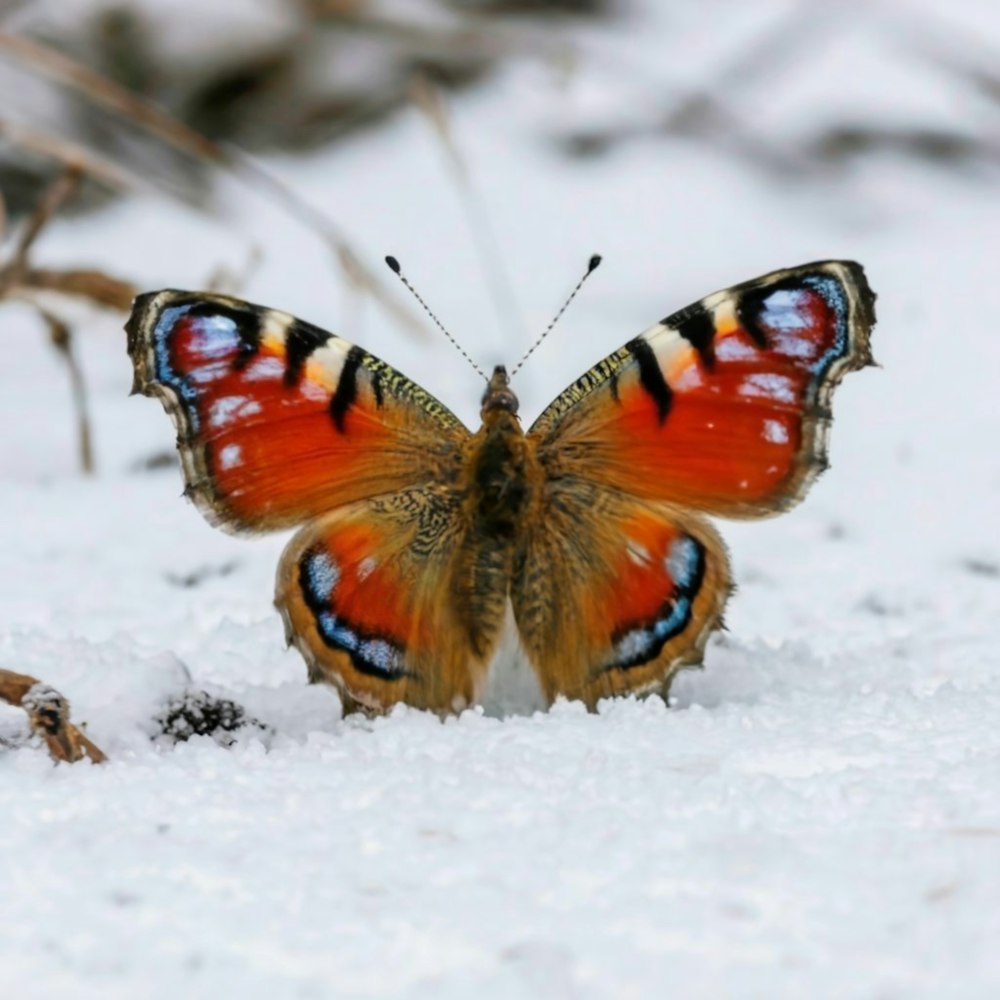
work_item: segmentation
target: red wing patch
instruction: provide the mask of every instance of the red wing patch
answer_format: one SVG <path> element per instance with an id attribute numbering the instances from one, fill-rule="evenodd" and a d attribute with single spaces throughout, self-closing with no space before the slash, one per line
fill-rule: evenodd
<path id="1" fill-rule="evenodd" d="M 459 448 L 469 434 L 460 422 L 437 401 L 389 366 L 342 339 L 291 316 L 223 296 L 166 291 L 138 297 L 127 327 L 130 353 L 136 369 L 136 391 L 159 396 L 176 424 L 187 490 L 210 520 L 232 530 L 267 530 L 297 524 L 360 498 L 454 478 Z"/>
<path id="2" fill-rule="evenodd" d="M 873 297 L 859 265 L 848 262 L 827 262 L 780 271 L 711 296 L 663 321 L 599 364 L 561 395 L 531 428 L 549 475 L 574 473 L 640 497 L 668 501 L 716 515 L 746 517 L 772 514 L 797 502 L 826 463 L 826 443 L 832 391 L 845 373 L 870 363 L 869 332 L 874 322 Z"/>

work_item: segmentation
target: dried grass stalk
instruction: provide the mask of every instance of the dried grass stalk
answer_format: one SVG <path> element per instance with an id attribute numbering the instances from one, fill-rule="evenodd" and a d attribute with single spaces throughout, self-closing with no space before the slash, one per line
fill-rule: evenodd
<path id="1" fill-rule="evenodd" d="M 83 732 L 70 722 L 70 704 L 59 692 L 33 677 L 0 668 L 0 699 L 25 710 L 32 732 L 43 739 L 51 756 L 58 761 L 75 762 L 86 758 L 95 763 L 101 763 L 107 760 L 106 756 Z"/>
<path id="2" fill-rule="evenodd" d="M 174 149 L 227 170 L 276 202 L 330 247 L 345 276 L 352 286 L 369 294 L 406 328 L 422 334 L 426 332 L 421 319 L 391 291 L 387 283 L 361 260 L 337 226 L 313 206 L 308 205 L 285 185 L 237 148 L 212 141 L 154 104 L 132 93 L 108 78 L 45 44 L 25 37 L 0 32 L 0 53 L 24 64 L 31 70 L 79 93 L 91 101 L 161 140 Z"/>

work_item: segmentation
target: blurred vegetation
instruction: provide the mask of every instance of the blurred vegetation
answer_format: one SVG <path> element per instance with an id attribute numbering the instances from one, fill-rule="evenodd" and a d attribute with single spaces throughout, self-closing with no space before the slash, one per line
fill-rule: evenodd
<path id="1" fill-rule="evenodd" d="M 201 207 L 210 208 L 212 171 L 227 168 L 284 207 L 328 244 L 349 284 L 371 296 L 406 326 L 420 325 L 412 313 L 358 257 L 335 223 L 311 208 L 245 154 L 305 150 L 338 142 L 380 123 L 405 104 L 414 104 L 446 131 L 437 89 L 453 91 L 479 84 L 510 58 L 530 52 L 552 58 L 555 50 L 541 33 L 568 19 L 593 19 L 610 15 L 604 0 L 431 0 L 398 8 L 407 13 L 391 14 L 367 0 L 316 0 L 227 3 L 221 13 L 209 5 L 131 0 L 66 4 L 0 1 L 0 72 L 10 99 L 0 115 L 0 238 L 7 243 L 6 257 L 0 257 L 0 301 L 24 301 L 34 308 L 69 376 L 81 472 L 95 471 L 87 388 L 76 355 L 74 331 L 58 301 L 72 299 L 126 313 L 137 290 L 128 280 L 94 268 L 50 269 L 35 262 L 33 250 L 38 236 L 62 213 L 99 207 L 121 190 L 154 186 Z"/>
<path id="2" fill-rule="evenodd" d="M 406 327 L 422 322 L 377 268 L 365 265 L 334 221 L 324 217 L 263 169 L 255 155 L 327 148 L 387 122 L 400 109 L 413 105 L 423 113 L 450 154 L 457 183 L 476 220 L 476 237 L 500 312 L 513 312 L 486 214 L 449 132 L 444 94 L 478 87 L 516 60 L 529 59 L 552 68 L 554 84 L 589 63 L 610 88 L 602 105 L 581 116 L 554 117 L 538 139 L 570 163 L 610 154 L 637 140 L 699 144 L 777 181 L 827 181 L 867 158 L 891 155 L 966 178 L 996 177 L 1000 159 L 1000 51 L 998 40 L 964 34 L 944 12 L 917 11 L 901 0 L 856 5 L 794 0 L 736 45 L 703 61 L 694 83 L 673 72 L 648 78 L 627 59 L 627 39 L 643 29 L 642 5 L 623 0 L 228 0 L 217 5 L 175 0 L 0 0 L 0 79 L 8 97 L 0 116 L 0 231 L 9 244 L 0 262 L 0 300 L 30 301 L 66 367 L 77 417 L 81 469 L 93 468 L 85 388 L 69 324 L 51 304 L 52 293 L 117 310 L 127 309 L 134 290 L 128 280 L 91 269 L 51 270 L 33 259 L 34 239 L 56 214 L 99 207 L 122 190 L 153 187 L 206 209 L 212 209 L 212 172 L 225 168 L 270 197 L 327 243 L 351 287 L 372 297 Z M 830 46 L 851 35 L 870 38 L 977 111 L 948 117 L 933 109 L 896 114 L 838 102 L 837 83 L 828 79 L 799 101 L 808 112 L 794 128 L 764 130 L 754 113 L 795 92 Z M 726 0 L 706 0 L 703 7 L 667 0 L 659 13 L 678 18 L 678 32 L 662 34 L 663 59 L 713 50 L 716 20 L 735 12 Z M 694 9 L 702 19 L 701 35 L 691 29 Z"/>
<path id="3" fill-rule="evenodd" d="M 311 0 L 223 5 L 234 18 L 227 28 L 209 5 L 172 4 L 187 23 L 165 33 L 162 29 L 165 10 L 138 1 L 94 2 L 66 18 L 53 5 L 14 4 L 0 27 L 19 39 L 40 44 L 148 101 L 208 139 L 252 152 L 307 150 L 345 140 L 361 130 L 378 126 L 408 101 L 412 80 L 424 77 L 445 90 L 456 91 L 480 84 L 510 58 L 531 53 L 555 56 L 550 32 L 568 19 L 612 17 L 610 0 L 447 0 L 395 5 L 400 14 L 384 14 L 382 5 L 359 0 Z M 19 141 L 25 130 L 5 128 L 7 114 L 15 121 L 46 122 L 46 131 L 68 145 L 100 154 L 101 160 L 158 184 L 193 202 L 205 200 L 208 161 L 147 140 L 126 116 L 108 114 L 88 87 L 41 91 L 22 84 L 8 90 L 19 95 L 13 107 L 0 114 L 0 129 L 10 140 L 0 151 L 0 184 L 11 214 L 32 211 L 41 193 L 62 168 L 34 142 Z M 0 56 L 16 63 L 22 75 L 48 76 L 36 52 L 0 48 Z M 93 205 L 99 190 L 91 188 L 75 205 Z"/>
<path id="4" fill-rule="evenodd" d="M 410 101 L 412 80 L 423 77 L 447 92 L 476 87 L 514 59 L 531 58 L 570 68 L 577 59 L 572 28 L 627 24 L 641 31 L 641 9 L 622 0 L 311 0 L 230 0 L 216 7 L 177 0 L 94 0 L 76 3 L 0 1 L 0 31 L 16 41 L 37 43 L 154 105 L 208 140 L 254 153 L 307 150 L 347 140 L 362 130 L 377 127 Z M 1000 108 L 1000 52 L 989 39 L 965 38 L 943 15 L 930 15 L 889 0 L 864 8 L 798 0 L 725 59 L 715 59 L 694 88 L 659 80 L 645 90 L 644 104 L 592 122 L 552 127 L 551 145 L 569 158 L 595 157 L 638 139 L 661 138 L 711 145 L 755 169 L 791 177 L 835 172 L 864 157 L 894 153 L 946 169 L 972 170 L 1000 163 L 996 121 L 984 117 L 981 130 L 933 119 L 894 122 L 817 113 L 814 127 L 776 140 L 757 133 L 738 109 L 747 96 L 765 103 L 783 92 L 789 75 L 849 31 L 880 34 L 928 73 Z M 38 54 L 0 45 L 0 65 L 12 100 L 0 116 L 0 185 L 10 214 L 32 212 L 41 194 L 69 160 L 102 177 L 103 184 L 86 186 L 75 207 L 92 206 L 131 175 L 198 204 L 207 203 L 212 159 L 150 137 L 135 121 L 96 102 L 91 88 L 67 86 L 65 77 L 46 71 Z M 720 17 L 727 16 L 727 4 L 714 3 Z M 665 59 L 676 40 L 665 36 Z"/>

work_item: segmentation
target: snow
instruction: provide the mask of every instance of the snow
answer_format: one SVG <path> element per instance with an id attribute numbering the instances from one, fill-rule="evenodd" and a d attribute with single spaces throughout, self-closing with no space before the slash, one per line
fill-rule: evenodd
<path id="1" fill-rule="evenodd" d="M 148 456 L 173 447 L 174 433 L 156 401 L 127 397 L 131 374 L 118 318 L 82 313 L 75 344 L 92 392 L 99 475 L 77 475 L 65 370 L 27 308 L 3 306 L 8 361 L 0 370 L 0 666 L 35 675 L 65 694 L 110 763 L 56 766 L 24 737 L 21 712 L 0 709 L 0 913 L 0 980 L 5 997 L 540 997 L 996 997 L 1000 985 L 1000 447 L 996 177 L 943 173 L 883 154 L 824 184 L 779 184 L 712 148 L 676 142 L 631 141 L 606 157 L 568 166 L 540 140 L 549 127 L 586 118 L 587 106 L 619 79 L 581 64 L 579 82 L 557 91 L 543 69 L 526 62 L 455 105 L 453 125 L 490 213 L 526 328 L 499 330 L 443 156 L 416 114 L 331 155 L 269 161 L 269 168 L 335 219 L 370 261 L 389 252 L 481 366 L 520 356 L 597 249 L 605 263 L 515 385 L 528 420 L 587 366 L 660 317 L 719 287 L 801 261 L 846 255 L 863 261 L 878 296 L 874 352 L 882 367 L 849 377 L 836 396 L 830 470 L 796 511 L 767 523 L 722 524 L 740 586 L 702 670 L 680 678 L 669 709 L 659 699 L 607 701 L 596 715 L 562 702 L 546 713 L 503 714 L 496 703 L 447 721 L 404 708 L 376 721 L 342 718 L 335 693 L 306 683 L 303 661 L 286 648 L 271 597 L 281 538 L 234 539 L 211 529 L 182 497 L 177 469 L 144 470 Z M 220 263 L 238 269 L 256 244 L 263 261 L 241 293 L 338 331 L 417 378 L 469 423 L 475 420 L 481 383 L 442 337 L 412 337 L 345 292 L 325 250 L 265 201 L 231 186 L 232 225 L 220 225 L 150 197 L 50 229 L 38 246 L 38 261 L 99 264 L 151 288 L 202 286 Z M 883 35 L 859 33 L 858 48 L 882 54 L 851 80 L 851 99 L 879 116 L 905 95 L 908 117 L 920 113 L 925 71 Z M 235 700 L 258 723 L 225 740 L 159 738 L 156 720 L 188 688 Z M 609 51 L 635 49 L 635 74 L 620 89 L 655 80 L 657 42 L 669 39 L 639 17 L 609 33 Z M 814 90 L 834 87 L 795 63 L 781 103 L 793 124 L 823 110 Z M 955 97 L 954 121 L 973 129 L 984 109 Z M 852 35 L 837 42 L 837 65 L 847 62 Z"/>

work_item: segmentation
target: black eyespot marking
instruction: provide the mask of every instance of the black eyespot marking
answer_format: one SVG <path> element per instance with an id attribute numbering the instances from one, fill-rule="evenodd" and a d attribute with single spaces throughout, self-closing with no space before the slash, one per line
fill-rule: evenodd
<path id="1" fill-rule="evenodd" d="M 382 374 L 378 371 L 371 372 L 371 384 L 377 408 L 381 409 L 384 404 L 384 391 Z"/>
<path id="2" fill-rule="evenodd" d="M 671 409 L 673 394 L 663 375 L 653 350 L 644 338 L 640 337 L 629 342 L 625 347 L 635 358 L 638 364 L 641 385 L 657 405 L 659 424 L 664 423 Z"/>
<path id="3" fill-rule="evenodd" d="M 222 316 L 231 320 L 240 339 L 240 346 L 233 362 L 233 369 L 242 370 L 260 350 L 262 313 L 256 309 L 228 308 L 212 301 L 194 302 L 188 312 L 187 316 L 213 319 Z"/>
<path id="4" fill-rule="evenodd" d="M 611 637 L 612 649 L 610 660 L 603 666 L 602 671 L 617 669 L 625 670 L 645 664 L 659 656 L 664 646 L 688 627 L 694 614 L 694 602 L 702 587 L 706 570 L 706 553 L 703 545 L 691 536 L 685 535 L 673 543 L 668 558 L 670 572 L 674 582 L 674 592 L 652 619 L 633 622 L 618 629 Z"/>
<path id="5" fill-rule="evenodd" d="M 283 380 L 287 386 L 291 387 L 299 380 L 305 363 L 315 351 L 330 339 L 330 334 L 306 322 L 296 319 L 288 329 L 285 342 L 286 356 L 286 367 Z"/>
<path id="6" fill-rule="evenodd" d="M 356 346 L 352 346 L 346 355 L 335 392 L 329 404 L 329 413 L 334 424 L 339 432 L 344 433 L 346 414 L 357 399 L 357 376 L 364 354 L 363 350 Z"/>

